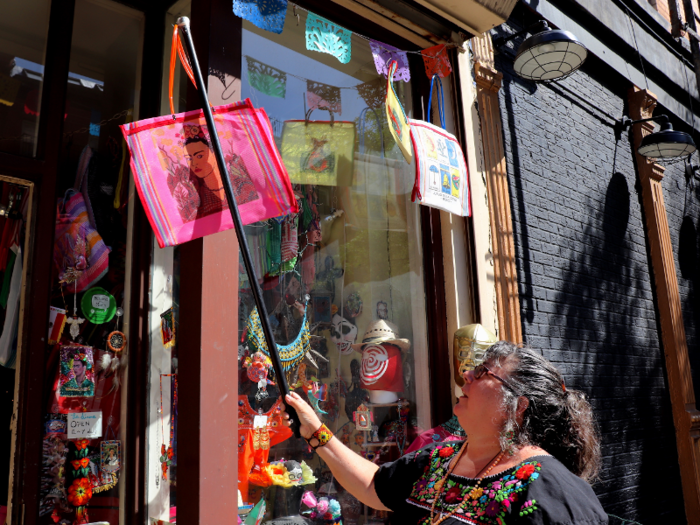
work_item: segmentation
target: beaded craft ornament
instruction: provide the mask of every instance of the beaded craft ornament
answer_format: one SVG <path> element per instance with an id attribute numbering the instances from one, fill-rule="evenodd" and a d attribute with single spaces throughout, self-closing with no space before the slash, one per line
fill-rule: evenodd
<path id="1" fill-rule="evenodd" d="M 290 382 L 294 371 L 299 365 L 310 350 L 310 336 L 308 320 L 305 312 L 302 322 L 302 328 L 294 341 L 287 345 L 277 345 L 278 354 L 288 381 Z M 247 326 L 247 341 L 250 348 L 256 352 L 261 352 L 269 357 L 270 355 L 265 339 L 257 308 L 254 308 L 248 319 Z"/>

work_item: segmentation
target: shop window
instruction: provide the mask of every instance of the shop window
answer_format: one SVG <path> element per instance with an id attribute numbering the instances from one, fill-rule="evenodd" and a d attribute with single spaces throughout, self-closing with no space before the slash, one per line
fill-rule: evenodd
<path id="1" fill-rule="evenodd" d="M 41 101 L 43 89 L 43 80 L 50 5 L 50 0 L 28 0 L 24 2 L 11 2 L 3 6 L 3 15 L 0 19 L 0 121 L 2 125 L 0 132 L 0 151 L 31 157 L 36 156 L 37 136 Z"/>
<path id="2" fill-rule="evenodd" d="M 354 451 L 379 464 L 399 457 L 420 429 L 430 428 L 427 343 L 419 207 L 410 200 L 416 166 L 407 164 L 390 133 L 384 106 L 386 79 L 377 73 L 368 40 L 353 34 L 351 58 L 345 65 L 333 56 L 305 49 L 305 12 L 289 7 L 283 34 L 275 35 L 243 21 L 242 48 L 242 96 L 267 112 L 300 206 L 300 213 L 249 225 L 245 230 L 277 343 L 288 347 L 296 360 L 287 373 L 289 383 L 310 400 L 329 428 Z M 339 501 L 344 523 L 385 522 L 387 515 L 363 507 L 335 481 L 326 465 L 299 439 L 291 438 L 280 426 L 274 409 L 279 395 L 275 378 L 260 354 L 262 338 L 249 282 L 242 272 L 239 299 L 239 488 L 244 510 L 266 501 L 266 519 L 300 514 L 304 491 Z M 303 480 L 317 479 L 307 485 L 284 488 L 284 478 L 273 474 L 291 470 L 295 478 L 297 465 L 303 465 Z M 396 82 L 397 94 L 409 116 L 413 107 L 411 82 Z M 378 334 L 381 340 L 363 348 L 360 344 Z M 253 428 L 258 415 L 267 416 L 260 428 Z"/>
<path id="3" fill-rule="evenodd" d="M 48 378 L 38 524 L 120 523 L 125 465 L 124 440 L 130 412 L 125 402 L 128 379 L 125 365 L 130 351 L 129 294 L 131 246 L 128 234 L 132 220 L 133 185 L 129 169 L 129 158 L 118 126 L 137 117 L 144 19 L 143 13 L 106 0 L 76 0 L 60 164 L 57 183 L 58 214 L 53 255 L 51 330 L 47 352 Z"/>

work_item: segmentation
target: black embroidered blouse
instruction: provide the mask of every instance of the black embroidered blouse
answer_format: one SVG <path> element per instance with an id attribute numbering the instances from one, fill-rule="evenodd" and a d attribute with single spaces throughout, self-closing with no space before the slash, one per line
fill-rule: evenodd
<path id="1" fill-rule="evenodd" d="M 503 472 L 484 478 L 477 489 L 476 480 L 452 474 L 447 481 L 435 510 L 446 514 L 458 509 L 454 514 L 440 525 L 482 524 L 495 525 L 569 525 L 603 525 L 608 523 L 608 518 L 590 485 L 572 473 L 554 457 L 545 455 L 530 457 L 522 463 Z M 435 484 L 445 476 L 450 462 L 465 442 L 453 442 L 433 444 L 380 467 L 374 478 L 375 488 L 379 498 L 386 507 L 394 511 L 392 523 L 430 525 L 430 510 L 436 491 Z"/>

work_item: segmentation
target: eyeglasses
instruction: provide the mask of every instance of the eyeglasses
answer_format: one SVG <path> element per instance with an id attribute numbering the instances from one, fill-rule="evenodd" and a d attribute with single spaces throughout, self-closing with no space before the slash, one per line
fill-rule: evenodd
<path id="1" fill-rule="evenodd" d="M 489 374 L 498 380 L 507 388 L 518 397 L 520 395 L 514 387 L 510 385 L 508 381 L 500 377 L 493 372 L 484 364 L 480 364 L 475 367 L 473 371 L 474 373 L 474 379 L 478 380 L 482 378 L 485 374 Z"/>

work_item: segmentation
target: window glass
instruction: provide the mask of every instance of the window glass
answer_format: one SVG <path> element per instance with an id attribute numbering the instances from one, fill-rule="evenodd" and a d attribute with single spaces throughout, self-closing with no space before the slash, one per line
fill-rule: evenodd
<path id="1" fill-rule="evenodd" d="M 429 429 L 428 365 L 419 207 L 410 200 L 416 166 L 407 164 L 391 135 L 384 107 L 386 79 L 377 73 L 368 40 L 352 34 L 352 58 L 345 65 L 333 56 L 305 49 L 305 11 L 289 8 L 284 32 L 279 36 L 243 22 L 242 51 L 242 95 L 266 111 L 300 205 L 300 213 L 246 226 L 246 234 L 277 343 L 290 346 L 293 356 L 306 357 L 289 369 L 288 378 L 300 394 L 309 398 L 334 434 L 360 455 L 379 463 L 398 458 L 420 428 Z M 244 506 L 266 501 L 268 518 L 300 514 L 304 491 L 339 501 L 344 523 L 357 523 L 364 515 L 364 521 L 384 522 L 388 516 L 363 507 L 334 480 L 325 464 L 299 439 L 291 438 L 279 427 L 273 407 L 279 395 L 273 372 L 261 382 L 260 328 L 253 315 L 254 302 L 247 278 L 242 276 L 239 300 L 240 357 L 239 394 L 239 486 Z M 280 469 L 294 470 L 303 462 L 318 480 L 302 487 L 283 488 L 271 473 Z M 412 109 L 411 83 L 395 82 L 397 93 L 409 117 Z M 380 343 L 360 349 L 357 344 L 380 333 Z M 266 429 L 253 428 L 255 415 L 267 415 Z M 303 344 L 308 330 L 310 350 Z M 359 428 L 369 420 L 367 431 Z"/>
<path id="2" fill-rule="evenodd" d="M 39 111 L 42 93 L 46 43 L 49 22 L 50 0 L 29 0 L 21 2 L 9 2 L 3 5 L 3 15 L 0 19 L 0 121 L 2 125 L 0 132 L 0 151 L 31 157 L 36 156 L 36 143 L 39 118 Z"/>
<path id="3" fill-rule="evenodd" d="M 177 469 L 178 387 L 177 376 L 178 370 L 179 284 L 180 280 L 179 261 L 179 247 L 159 248 L 154 237 L 153 262 L 151 275 L 150 350 L 149 366 L 148 421 L 146 432 L 146 462 L 147 514 L 150 525 L 173 522 L 177 519 Z M 170 114 L 168 87 L 170 55 L 173 25 L 179 16 L 190 16 L 191 4 L 190 0 L 175 2 L 168 10 L 164 21 L 165 32 L 161 102 L 161 115 Z M 175 70 L 175 79 L 173 92 L 174 108 L 177 113 L 186 111 L 186 97 L 189 80 L 179 63 Z"/>
<path id="4" fill-rule="evenodd" d="M 39 523 L 119 523 L 125 461 L 124 441 L 129 412 L 125 402 L 126 396 L 129 326 L 130 238 L 128 233 L 132 219 L 133 186 L 130 175 L 128 154 L 118 126 L 137 117 L 144 18 L 142 13 L 107 0 L 76 0 L 65 115 L 57 189 L 58 212 L 53 257 L 51 328 L 47 350 L 48 392 L 44 426 L 43 467 L 40 483 Z"/>

